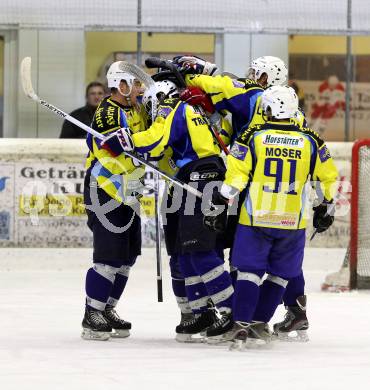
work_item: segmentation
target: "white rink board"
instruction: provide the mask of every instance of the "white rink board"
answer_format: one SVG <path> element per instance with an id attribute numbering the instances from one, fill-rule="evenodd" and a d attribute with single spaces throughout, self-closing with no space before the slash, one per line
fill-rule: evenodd
<path id="1" fill-rule="evenodd" d="M 0 139 L 0 246 L 41 247 L 90 247 L 92 243 L 92 235 L 86 225 L 86 216 L 80 207 L 82 198 L 85 157 L 87 153 L 87 147 L 84 140 L 46 139 Z M 342 198 L 337 202 L 338 210 L 335 224 L 326 233 L 316 236 L 312 243 L 306 245 L 318 247 L 346 247 L 349 239 L 349 188 L 351 153 L 352 143 L 329 143 L 328 145 L 339 169 L 342 186 Z M 28 199 L 23 196 L 35 183 L 43 189 L 47 195 L 45 203 L 41 205 L 36 222 L 30 218 L 29 208 L 21 205 L 21 199 Z M 66 196 L 72 201 L 71 214 L 61 217 L 59 211 L 51 204 L 47 202 L 51 195 Z M 155 230 L 154 219 L 143 216 L 143 246 L 154 246 Z M 308 228 L 307 237 L 313 232 Z M 148 196 L 149 201 L 154 198 Z"/>
<path id="2" fill-rule="evenodd" d="M 156 303 L 155 250 L 146 249 L 132 270 L 127 288 L 117 308 L 122 317 L 133 322 L 132 336 L 127 339 L 104 342 L 85 341 L 79 337 L 84 303 L 84 276 L 90 265 L 91 249 L 72 249 L 1 248 L 0 253 L 0 294 L 3 298 L 1 306 L 0 359 L 0 388 L 6 390 L 82 390 L 123 389 L 144 390 L 235 389 L 292 390 L 334 390 L 365 389 L 370 381 L 370 294 L 365 291 L 339 294 L 321 293 L 320 285 L 327 273 L 338 270 L 344 255 L 344 249 L 307 249 L 304 265 L 308 300 L 308 314 L 311 326 L 309 332 L 310 342 L 302 344 L 294 343 L 278 343 L 268 350 L 256 350 L 243 353 L 228 351 L 227 347 L 181 344 L 174 341 L 174 329 L 179 319 L 179 313 L 171 291 L 167 259 L 164 260 L 164 303 Z M 281 306 L 273 321 L 281 320 L 283 313 Z"/>

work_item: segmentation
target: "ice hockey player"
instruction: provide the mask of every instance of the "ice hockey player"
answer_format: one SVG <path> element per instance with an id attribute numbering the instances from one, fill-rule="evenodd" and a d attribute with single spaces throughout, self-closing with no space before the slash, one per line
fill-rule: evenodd
<path id="1" fill-rule="evenodd" d="M 237 139 L 227 160 L 227 170 L 225 180 L 219 193 L 215 195 L 215 203 L 227 204 L 236 194 L 247 186 L 247 198 L 242 207 L 233 249 L 233 264 L 238 270 L 238 277 L 235 290 L 233 315 L 235 323 L 233 330 L 224 334 L 223 338 L 242 343 L 248 338 L 268 341 L 271 335 L 267 325 L 281 300 L 288 281 L 301 273 L 305 241 L 305 231 L 307 216 L 304 212 L 304 194 L 308 178 L 319 182 L 324 197 L 319 205 L 314 208 L 314 226 L 321 232 L 328 228 L 334 221 L 332 206 L 334 187 L 337 176 L 337 170 L 325 144 L 316 133 L 307 128 L 301 129 L 289 120 L 295 116 L 298 106 L 298 99 L 293 89 L 289 87 L 276 86 L 266 89 L 261 98 L 261 105 L 268 121 L 264 124 L 251 127 Z M 268 275 L 262 284 L 262 279 L 267 271 Z"/>
<path id="2" fill-rule="evenodd" d="M 246 76 L 249 81 L 243 89 L 243 83 L 245 79 L 232 79 L 227 76 L 210 77 L 215 71 L 215 66 L 197 57 L 177 56 L 174 61 L 184 73 L 189 74 L 186 78 L 188 85 L 199 87 L 209 94 L 217 110 L 224 114 L 225 108 L 233 114 L 233 118 L 242 118 L 242 120 L 233 120 L 234 132 L 230 142 L 232 144 L 235 139 L 242 134 L 243 130 L 258 124 L 265 124 L 265 118 L 260 104 L 262 88 L 256 89 L 256 85 L 249 84 L 251 80 L 264 89 L 270 86 L 283 85 L 286 81 L 288 71 L 283 61 L 279 58 L 271 56 L 263 56 L 252 60 Z M 309 325 L 306 312 L 306 297 L 304 293 L 305 281 L 302 273 L 289 281 L 283 299 L 287 312 L 283 321 L 274 325 L 275 330 L 287 335 L 291 332 L 307 330 Z M 232 247 L 239 214 L 235 215 L 229 215 L 227 228 L 228 246 Z M 308 127 L 303 113 L 299 109 L 294 117 L 289 120 L 297 125 L 301 128 Z M 236 270 L 232 266 L 230 274 L 234 282 L 236 278 Z M 244 199 L 245 191 L 239 197 L 239 209 Z M 252 110 L 254 115 L 249 115 Z"/>
<path id="3" fill-rule="evenodd" d="M 194 318 L 177 328 L 177 339 L 181 341 L 189 341 L 195 335 L 206 330 L 210 334 L 218 323 L 231 316 L 231 310 L 233 290 L 229 274 L 224 270 L 223 260 L 217 253 L 218 233 L 207 230 L 203 225 L 202 199 L 197 199 L 185 192 L 181 194 L 178 188 L 174 188 L 173 199 L 178 202 L 177 223 L 168 227 L 172 234 L 170 240 L 173 244 L 172 252 L 176 255 L 179 262 L 181 272 L 185 279 L 186 288 L 190 306 L 195 314 Z M 156 111 L 156 119 L 147 131 L 134 134 L 133 139 L 136 153 L 148 153 L 151 158 L 159 156 L 166 150 L 172 150 L 172 159 L 178 168 L 177 178 L 184 182 L 193 184 L 200 192 L 210 183 L 216 181 L 221 182 L 224 177 L 225 167 L 223 161 L 219 156 L 220 150 L 212 135 L 206 120 L 196 108 L 181 101 L 177 96 L 177 92 L 174 88 L 168 89 L 162 87 L 170 81 L 157 82 L 158 91 L 163 93 L 162 99 Z M 209 296 L 222 315 L 221 319 L 216 319 L 213 311 L 207 309 L 207 300 Z M 144 94 L 143 101 L 149 100 Z"/>
<path id="4" fill-rule="evenodd" d="M 141 180 L 145 170 L 130 158 L 125 156 L 123 150 L 132 150 L 131 140 L 128 128 L 133 132 L 145 129 L 146 125 L 137 108 L 137 98 L 140 92 L 137 82 L 133 76 L 120 70 L 120 62 L 115 62 L 110 67 L 107 73 L 108 86 L 111 90 L 111 95 L 103 99 L 97 108 L 91 128 L 105 135 L 106 139 L 101 141 L 89 134 L 87 138 L 89 153 L 87 157 L 84 195 L 88 219 L 87 223 L 93 234 L 93 266 L 86 273 L 86 302 L 85 315 L 82 322 L 83 331 L 81 336 L 85 339 L 106 340 L 111 337 L 127 337 L 132 324 L 118 317 L 115 307 L 125 288 L 130 270 L 141 251 L 141 235 L 140 216 L 135 212 L 136 196 L 140 198 L 140 190 L 143 186 Z"/>

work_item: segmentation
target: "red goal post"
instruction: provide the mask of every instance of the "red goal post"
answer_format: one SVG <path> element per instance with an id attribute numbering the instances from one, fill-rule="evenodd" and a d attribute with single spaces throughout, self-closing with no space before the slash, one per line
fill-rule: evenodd
<path id="1" fill-rule="evenodd" d="M 363 139 L 355 142 L 352 149 L 352 168 L 351 181 L 352 185 L 351 206 L 351 226 L 350 249 L 350 289 L 370 289 L 370 139 Z"/>

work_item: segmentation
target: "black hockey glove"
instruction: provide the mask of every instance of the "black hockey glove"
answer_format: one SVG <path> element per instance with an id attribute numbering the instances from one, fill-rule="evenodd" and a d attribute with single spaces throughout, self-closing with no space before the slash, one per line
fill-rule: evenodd
<path id="1" fill-rule="evenodd" d="M 220 208 L 216 206 L 223 206 L 227 208 L 229 203 L 229 199 L 225 198 L 220 192 L 217 191 L 212 194 L 212 204 L 210 214 L 204 216 L 203 221 L 204 226 L 211 231 L 219 233 L 223 233 L 226 229 L 227 219 L 227 214 L 226 210 L 220 212 Z"/>
<path id="2" fill-rule="evenodd" d="M 194 74 L 213 75 L 218 69 L 217 65 L 204 60 L 199 57 L 195 56 L 175 56 L 172 61 L 178 67 L 179 71 L 183 74 Z"/>
<path id="3" fill-rule="evenodd" d="M 321 233 L 325 231 L 333 224 L 334 220 L 334 210 L 333 201 L 330 201 L 324 200 L 324 202 L 319 205 L 315 207 L 313 207 L 314 212 L 313 219 L 313 225 L 314 227 L 317 231 L 317 233 Z"/>

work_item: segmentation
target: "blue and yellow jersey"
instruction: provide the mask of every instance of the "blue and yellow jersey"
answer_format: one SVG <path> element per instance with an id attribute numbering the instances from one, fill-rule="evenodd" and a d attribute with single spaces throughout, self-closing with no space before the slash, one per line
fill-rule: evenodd
<path id="1" fill-rule="evenodd" d="M 202 158 L 220 154 L 220 149 L 213 137 L 211 130 L 210 132 L 208 121 L 202 115 L 196 107 L 185 103 L 178 99 L 166 99 L 160 106 L 158 110 L 158 114 L 154 122 L 146 131 L 134 134 L 132 137 L 135 147 L 135 151 L 142 154 L 149 153 L 150 157 L 160 157 L 166 150 L 167 157 L 171 157 L 177 167 L 180 168 L 190 162 Z"/>
<path id="2" fill-rule="evenodd" d="M 144 168 L 122 153 L 115 157 L 106 150 L 100 147 L 101 141 L 89 134 L 86 141 L 89 149 L 89 152 L 86 161 L 87 174 L 90 174 L 96 178 L 99 187 L 103 189 L 110 197 L 120 202 L 124 202 L 123 192 L 128 179 L 135 180 L 139 179 L 144 173 Z M 95 113 L 91 127 L 95 130 L 104 135 L 108 135 L 122 127 L 129 127 L 134 133 L 145 129 L 145 123 L 143 117 L 137 109 L 123 106 L 109 97 L 101 101 Z"/>
<path id="3" fill-rule="evenodd" d="M 305 210 L 307 191 L 306 184 L 310 181 L 319 182 L 322 192 L 327 200 L 332 200 L 336 189 L 335 185 L 338 173 L 327 147 L 322 139 L 315 132 L 308 128 L 300 128 L 295 124 L 288 122 L 269 122 L 262 125 L 257 125 L 250 128 L 242 134 L 234 144 L 227 159 L 227 171 L 222 191 L 225 195 L 228 191 L 231 195 L 235 190 L 242 191 L 247 185 L 247 195 L 240 214 L 239 223 L 252 226 L 286 229 L 301 229 L 306 227 L 307 216 Z"/>
<path id="4" fill-rule="evenodd" d="M 234 131 L 234 138 L 237 138 L 242 132 L 250 126 L 250 123 L 256 111 L 257 102 L 264 90 L 259 84 L 252 80 L 243 78 L 239 79 L 232 79 L 227 76 L 188 75 L 186 75 L 186 85 L 199 87 L 209 95 L 216 110 L 223 113 L 230 112 L 232 115 L 232 127 Z"/>

